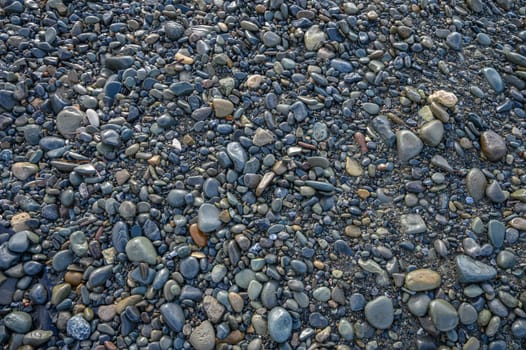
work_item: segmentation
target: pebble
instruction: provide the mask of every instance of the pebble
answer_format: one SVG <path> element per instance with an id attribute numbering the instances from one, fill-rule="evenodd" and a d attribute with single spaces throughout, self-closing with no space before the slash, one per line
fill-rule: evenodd
<path id="1" fill-rule="evenodd" d="M 424 291 L 435 289 L 439 287 L 441 283 L 441 276 L 436 272 L 432 270 L 428 269 L 418 269 L 420 270 L 415 270 L 408 273 L 405 278 L 405 287 L 415 292 Z"/>
<path id="2" fill-rule="evenodd" d="M 67 321 L 67 331 L 68 335 L 78 340 L 85 340 L 89 338 L 91 334 L 91 327 L 88 321 L 81 315 L 76 315 L 72 317 Z"/>
<path id="3" fill-rule="evenodd" d="M 215 348 L 215 331 L 213 325 L 208 321 L 206 320 L 200 324 L 200 325 L 193 329 L 190 335 L 189 341 L 193 348 L 197 350 L 211 350 Z"/>
<path id="4" fill-rule="evenodd" d="M 208 233 L 217 230 L 221 225 L 221 221 L 219 217 L 220 213 L 219 209 L 213 205 L 208 203 L 205 203 L 200 206 L 198 214 L 198 229 L 203 232 Z"/>
<path id="5" fill-rule="evenodd" d="M 27 162 L 18 162 L 13 164 L 11 170 L 14 176 L 18 179 L 24 181 L 31 177 L 37 173 L 39 169 L 37 165 Z"/>
<path id="6" fill-rule="evenodd" d="M 142 237 L 136 237 L 129 240 L 125 248 L 126 254 L 129 260 L 135 262 L 144 262 L 152 265 L 156 263 L 157 259 L 157 253 L 151 241 L 148 238 L 140 236 Z"/>
<path id="7" fill-rule="evenodd" d="M 429 314 L 434 325 L 439 331 L 446 332 L 454 329 L 458 325 L 459 319 L 458 313 L 455 309 L 450 303 L 445 300 L 441 299 L 432 300 L 429 306 Z"/>
<path id="8" fill-rule="evenodd" d="M 480 143 L 482 151 L 485 157 L 489 160 L 493 162 L 499 161 L 505 156 L 507 151 L 506 144 L 502 137 L 490 129 L 481 134 L 480 139 Z"/>
<path id="9" fill-rule="evenodd" d="M 486 190 L 487 184 L 488 186 L 487 180 L 484 174 L 480 169 L 476 168 L 472 168 L 468 173 L 466 177 L 466 188 L 469 194 L 475 201 L 479 201 L 484 198 Z"/>
<path id="10" fill-rule="evenodd" d="M 59 132 L 63 137 L 68 138 L 74 138 L 76 134 L 77 129 L 81 126 L 84 120 L 85 116 L 81 111 L 76 108 L 71 107 L 67 107 L 58 113 L 56 120 L 56 127 Z"/>
<path id="11" fill-rule="evenodd" d="M 494 279 L 497 275 L 497 271 L 492 267 L 480 261 L 473 260 L 473 259 L 465 255 L 457 255 L 455 260 L 456 266 L 457 278 L 460 283 L 475 283 L 487 281 Z"/>
<path id="12" fill-rule="evenodd" d="M 315 51 L 319 49 L 323 44 L 326 40 L 326 34 L 322 31 L 318 25 L 313 25 L 305 32 L 304 36 L 304 40 L 305 48 L 309 51 Z"/>
<path id="13" fill-rule="evenodd" d="M 31 330 L 32 324 L 32 320 L 31 315 L 25 312 L 21 311 L 13 311 L 4 316 L 4 323 L 7 328 L 14 332 L 23 334 Z"/>
<path id="14" fill-rule="evenodd" d="M 185 318 L 184 313 L 182 309 L 178 304 L 172 303 L 165 303 L 160 307 L 160 311 L 163 318 L 163 320 L 170 329 L 175 332 L 180 332 L 185 324 Z"/>
<path id="15" fill-rule="evenodd" d="M 499 73 L 492 67 L 486 67 L 482 69 L 482 72 L 487 81 L 492 89 L 497 93 L 499 93 L 503 92 L 504 88 L 504 83 Z"/>
<path id="16" fill-rule="evenodd" d="M 393 305 L 391 300 L 385 296 L 380 296 L 371 301 L 367 303 L 364 310 L 367 321 L 374 327 L 378 329 L 388 329 L 392 324 L 394 320 L 394 310 Z"/>
<path id="17" fill-rule="evenodd" d="M 444 130 L 443 123 L 437 119 L 432 121 L 428 122 L 421 126 L 419 130 L 419 135 L 423 142 L 428 145 L 433 146 L 437 146 L 442 140 L 444 134 Z"/>
<path id="18" fill-rule="evenodd" d="M 283 343 L 287 341 L 291 336 L 293 321 L 291 316 L 289 312 L 282 307 L 276 306 L 270 310 L 267 320 L 267 325 L 269 334 L 272 340 L 278 343 Z"/>
<path id="19" fill-rule="evenodd" d="M 401 130 L 396 133 L 396 141 L 398 154 L 398 158 L 403 162 L 406 162 L 415 157 L 422 151 L 423 146 L 423 142 L 412 132 L 408 130 Z"/>

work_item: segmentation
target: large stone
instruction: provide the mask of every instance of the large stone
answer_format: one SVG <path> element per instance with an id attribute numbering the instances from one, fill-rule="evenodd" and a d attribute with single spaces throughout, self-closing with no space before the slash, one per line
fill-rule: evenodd
<path id="1" fill-rule="evenodd" d="M 214 231 L 221 226 L 221 222 L 219 217 L 220 213 L 219 209 L 213 205 L 208 203 L 205 203 L 200 206 L 198 213 L 198 227 L 201 231 L 206 233 Z"/>
<path id="2" fill-rule="evenodd" d="M 419 131 L 419 134 L 424 143 L 431 146 L 437 146 L 441 141 L 444 133 L 444 129 L 442 121 L 437 120 L 432 120 L 422 125 Z"/>
<path id="3" fill-rule="evenodd" d="M 392 300 L 385 296 L 381 296 L 367 303 L 364 310 L 367 321 L 374 327 L 378 329 L 388 329 L 393 322 L 394 318 L 394 312 Z"/>
<path id="4" fill-rule="evenodd" d="M 37 165 L 29 162 L 17 162 L 12 165 L 11 169 L 14 176 L 18 179 L 24 181 L 37 173 L 39 169 Z"/>
<path id="5" fill-rule="evenodd" d="M 480 143 L 482 151 L 484 155 L 488 160 L 496 162 L 502 159 L 506 154 L 506 144 L 503 138 L 492 130 L 487 130 L 481 134 L 480 139 Z"/>
<path id="6" fill-rule="evenodd" d="M 205 320 L 197 327 L 193 330 L 190 336 L 189 341 L 192 346 L 194 350 L 213 350 L 215 346 L 215 331 L 213 325 L 207 320 Z"/>
<path id="7" fill-rule="evenodd" d="M 405 281 L 405 287 L 411 290 L 416 292 L 421 291 L 425 291 L 435 289 L 439 287 L 441 283 L 441 276 L 436 272 L 432 270 L 428 269 L 420 269 L 409 272 L 406 276 Z"/>
<path id="8" fill-rule="evenodd" d="M 212 100 L 212 105 L 214 109 L 215 115 L 215 116 L 219 118 L 223 118 L 229 115 L 233 112 L 234 108 L 233 104 L 231 101 L 217 98 Z"/>
<path id="9" fill-rule="evenodd" d="M 129 260 L 135 262 L 144 262 L 152 265 L 156 263 L 157 257 L 157 253 L 151 241 L 147 237 L 141 236 L 130 239 L 126 245 L 125 250 Z"/>
<path id="10" fill-rule="evenodd" d="M 472 168 L 468 173 L 466 177 L 466 187 L 469 194 L 475 201 L 479 201 L 484 197 L 486 189 L 488 183 L 484 174 L 480 169 L 476 168 Z"/>
<path id="11" fill-rule="evenodd" d="M 326 40 L 326 34 L 322 31 L 318 25 L 313 25 L 305 32 L 304 39 L 305 46 L 308 51 L 314 51 L 319 49 L 323 44 Z"/>
<path id="12" fill-rule="evenodd" d="M 423 233 L 427 231 L 427 227 L 423 219 L 419 214 L 408 214 L 406 215 L 402 215 L 400 219 L 402 233 L 409 234 L 414 234 Z"/>
<path id="13" fill-rule="evenodd" d="M 164 321 L 172 331 L 177 332 L 181 331 L 185 323 L 185 318 L 184 313 L 182 309 L 178 304 L 172 303 L 165 303 L 160 307 L 160 311 Z"/>
<path id="14" fill-rule="evenodd" d="M 450 303 L 445 300 L 441 299 L 436 299 L 430 302 L 429 309 L 429 314 L 434 325 L 439 331 L 446 332 L 454 329 L 458 325 L 459 319 L 458 314 L 454 307 Z"/>
<path id="15" fill-rule="evenodd" d="M 466 255 L 458 255 L 455 260 L 456 264 L 457 279 L 461 283 L 476 283 L 481 282 L 488 281 L 495 278 L 497 274 L 496 269 L 479 261 L 477 261 Z"/>
<path id="16" fill-rule="evenodd" d="M 289 339 L 291 335 L 292 329 L 292 317 L 288 311 L 281 307 L 275 307 L 268 313 L 268 329 L 271 339 L 278 343 L 283 343 Z"/>
<path id="17" fill-rule="evenodd" d="M 418 136 L 417 136 L 412 132 L 408 130 L 401 130 L 396 133 L 396 137 L 398 156 L 400 161 L 405 162 L 418 155 L 421 151 L 423 147 L 423 143 Z"/>
<path id="18" fill-rule="evenodd" d="M 66 138 L 75 138 L 77 129 L 82 125 L 84 118 L 84 113 L 76 108 L 72 107 L 65 107 L 62 111 L 58 113 L 56 120 L 56 127 L 60 134 Z"/>

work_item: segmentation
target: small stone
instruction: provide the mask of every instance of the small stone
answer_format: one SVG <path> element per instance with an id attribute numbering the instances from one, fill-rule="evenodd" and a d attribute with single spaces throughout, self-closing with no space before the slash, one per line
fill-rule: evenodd
<path id="1" fill-rule="evenodd" d="M 289 339 L 291 335 L 292 329 L 292 317 L 288 311 L 281 307 L 275 307 L 268 313 L 268 320 L 267 325 L 269 334 L 272 340 L 278 343 L 283 343 Z"/>
<path id="2" fill-rule="evenodd" d="M 514 337 L 517 338 L 521 339 L 526 337 L 526 320 L 524 319 L 519 319 L 515 321 L 514 321 L 511 327 L 511 330 Z"/>
<path id="3" fill-rule="evenodd" d="M 77 315 L 70 318 L 67 322 L 67 331 L 68 335 L 78 340 L 85 340 L 89 338 L 91 334 L 91 327 L 88 321 L 81 315 Z"/>
<path id="4" fill-rule="evenodd" d="M 200 206 L 198 213 L 198 227 L 201 231 L 206 233 L 214 231 L 221 226 L 220 213 L 219 209 L 211 204 L 205 203 Z"/>
<path id="5" fill-rule="evenodd" d="M 438 90 L 429 96 L 429 102 L 437 102 L 441 105 L 449 108 L 453 108 L 458 102 L 458 99 L 454 93 L 443 90 Z"/>
<path id="6" fill-rule="evenodd" d="M 526 219 L 521 217 L 515 217 L 517 218 L 513 218 L 510 222 L 510 226 L 520 231 L 526 231 Z"/>
<path id="7" fill-rule="evenodd" d="M 515 267 L 518 262 L 518 257 L 512 252 L 507 250 L 503 250 L 497 254 L 496 260 L 497 266 L 503 269 L 509 269 Z"/>
<path id="8" fill-rule="evenodd" d="M 132 238 L 126 245 L 125 251 L 129 260 L 135 262 L 144 262 L 154 266 L 157 260 L 157 253 L 151 241 L 145 237 L 141 236 Z"/>
<path id="9" fill-rule="evenodd" d="M 193 330 L 190 336 L 189 341 L 193 348 L 197 350 L 213 350 L 215 347 L 215 330 L 212 324 L 207 320 L 205 320 L 197 327 Z"/>
<path id="10" fill-rule="evenodd" d="M 345 168 L 348 175 L 358 177 L 358 176 L 362 176 L 363 172 L 363 170 L 359 162 L 353 158 L 347 156 L 346 161 Z"/>
<path id="11" fill-rule="evenodd" d="M 406 276 L 405 281 L 405 287 L 413 291 L 425 291 L 435 289 L 439 287 L 441 283 L 441 276 L 436 272 L 432 270 L 428 269 L 420 269 L 409 272 Z"/>
<path id="12" fill-rule="evenodd" d="M 388 329 L 393 322 L 394 318 L 394 312 L 392 300 L 385 296 L 381 296 L 367 303 L 364 310 L 367 321 L 374 327 L 378 329 Z"/>
<path id="13" fill-rule="evenodd" d="M 485 157 L 489 160 L 495 162 L 501 160 L 505 156 L 507 151 L 505 142 L 503 138 L 492 130 L 487 130 L 482 133 L 480 137 L 480 143 L 482 151 Z"/>
<path id="14" fill-rule="evenodd" d="M 410 312 L 414 315 L 418 317 L 423 317 L 427 313 L 428 307 L 431 301 L 430 297 L 427 295 L 422 293 L 418 293 L 410 297 L 407 303 L 408 308 Z"/>
<path id="15" fill-rule="evenodd" d="M 451 32 L 446 38 L 446 43 L 450 48 L 454 50 L 459 51 L 462 49 L 462 37 L 460 33 L 456 32 Z"/>
<path id="16" fill-rule="evenodd" d="M 264 45 L 270 48 L 271 48 L 275 47 L 281 43 L 281 37 L 277 34 L 273 32 L 269 31 L 268 31 L 263 34 L 262 39 Z"/>
<path id="17" fill-rule="evenodd" d="M 248 77 L 246 83 L 247 87 L 251 89 L 258 89 L 260 86 L 263 80 L 263 76 L 262 76 L 258 74 L 255 74 Z"/>
<path id="18" fill-rule="evenodd" d="M 476 322 L 478 317 L 478 315 L 477 311 L 471 304 L 464 302 L 459 306 L 458 311 L 460 322 L 465 325 L 470 325 Z"/>
<path id="19" fill-rule="evenodd" d="M 459 319 L 458 314 L 454 307 L 450 303 L 445 300 L 441 299 L 436 299 L 430 302 L 429 309 L 429 314 L 434 325 L 439 331 L 445 332 L 449 331 L 453 329 L 458 325 Z"/>
<path id="20" fill-rule="evenodd" d="M 217 299 L 212 296 L 208 295 L 204 297 L 202 304 L 208 319 L 213 323 L 219 323 L 224 315 L 225 308 Z"/>
<path id="21" fill-rule="evenodd" d="M 401 162 L 406 162 L 412 158 L 416 157 L 421 151 L 423 147 L 423 142 L 412 132 L 408 130 L 401 130 L 396 133 L 396 137 L 398 156 Z"/>

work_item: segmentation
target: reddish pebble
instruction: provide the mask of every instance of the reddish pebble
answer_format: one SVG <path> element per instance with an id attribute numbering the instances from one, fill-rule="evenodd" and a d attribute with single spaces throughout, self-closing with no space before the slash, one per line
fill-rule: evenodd
<path id="1" fill-rule="evenodd" d="M 360 147 L 360 149 L 362 153 L 366 153 L 368 150 L 367 145 L 365 140 L 365 136 L 360 132 L 356 132 L 354 135 L 354 138 L 356 142 Z"/>
<path id="2" fill-rule="evenodd" d="M 207 244 L 207 235 L 200 230 L 199 231 L 198 225 L 195 223 L 190 225 L 189 230 L 191 236 L 196 245 L 200 247 L 205 247 Z"/>

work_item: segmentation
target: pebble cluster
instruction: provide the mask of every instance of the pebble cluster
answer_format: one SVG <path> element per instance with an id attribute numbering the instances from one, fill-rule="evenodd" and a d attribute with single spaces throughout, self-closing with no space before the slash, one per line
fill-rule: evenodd
<path id="1" fill-rule="evenodd" d="M 157 350 L 180 349 L 347 349 L 488 350 L 524 349 L 526 345 L 526 4 L 521 0 L 293 0 L 150 0 L 138 1 L 0 0 L 0 346 L 6 349 L 140 349 Z"/>

